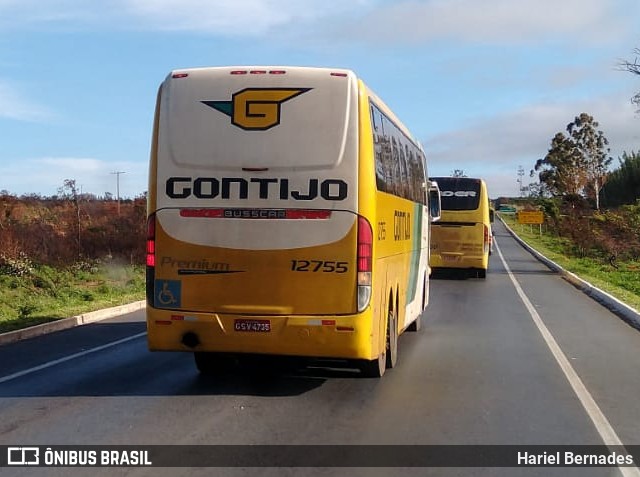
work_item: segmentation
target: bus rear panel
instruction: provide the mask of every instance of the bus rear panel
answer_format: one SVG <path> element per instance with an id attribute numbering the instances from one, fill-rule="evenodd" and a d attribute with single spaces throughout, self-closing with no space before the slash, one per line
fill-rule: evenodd
<path id="1" fill-rule="evenodd" d="M 362 318 L 369 312 L 358 282 L 360 241 L 372 236 L 369 223 L 358 216 L 358 82 L 349 71 L 305 68 L 205 68 L 173 71 L 162 84 L 159 95 L 150 176 L 148 258 L 148 342 L 151 350 L 206 351 L 372 359 L 371 320 Z"/>
<path id="2" fill-rule="evenodd" d="M 435 177 L 430 179 L 437 182 L 441 193 L 441 203 L 442 213 L 440 221 L 432 224 L 432 230 L 430 264 L 433 269 L 455 269 L 468 271 L 470 275 L 485 278 L 488 267 L 491 238 L 491 232 L 488 195 L 484 180 L 464 177 Z"/>

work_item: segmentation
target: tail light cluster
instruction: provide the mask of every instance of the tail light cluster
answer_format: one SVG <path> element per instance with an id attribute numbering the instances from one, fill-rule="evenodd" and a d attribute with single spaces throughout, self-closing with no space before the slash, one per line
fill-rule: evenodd
<path id="1" fill-rule="evenodd" d="M 373 234 L 370 223 L 363 217 L 358 217 L 357 244 L 357 289 L 358 295 L 357 299 L 358 305 L 358 312 L 362 312 L 370 303 L 372 291 L 371 285 Z"/>
<path id="2" fill-rule="evenodd" d="M 155 215 L 151 215 L 148 219 L 147 226 L 147 231 L 146 254 L 146 265 L 149 267 L 155 267 Z"/>
<path id="3" fill-rule="evenodd" d="M 146 288 L 147 304 L 153 307 L 154 299 L 155 264 L 155 239 L 156 219 L 155 215 L 151 215 L 148 219 L 147 224 L 146 258 Z"/>
<path id="4" fill-rule="evenodd" d="M 491 241 L 491 236 L 488 225 L 484 225 L 484 253 L 488 253 L 490 249 Z"/>

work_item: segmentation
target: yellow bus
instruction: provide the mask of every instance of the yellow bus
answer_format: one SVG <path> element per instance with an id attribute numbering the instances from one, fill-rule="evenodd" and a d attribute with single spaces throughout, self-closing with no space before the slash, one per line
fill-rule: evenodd
<path id="1" fill-rule="evenodd" d="M 493 220 L 493 212 L 491 208 L 485 181 L 479 178 L 457 177 L 434 177 L 430 179 L 437 183 L 440 189 L 442 213 L 440 221 L 433 225 L 432 232 L 430 264 L 433 269 L 462 269 L 470 275 L 479 278 L 485 278 L 489 264 L 489 256 L 492 250 L 492 235 L 491 224 Z"/>
<path id="2" fill-rule="evenodd" d="M 147 274 L 147 321 L 149 350 L 194 352 L 196 367 L 203 373 L 214 372 L 227 357 L 277 355 L 346 360 L 368 376 L 380 376 L 397 361 L 397 338 L 404 330 L 417 330 L 429 296 L 429 266 L 428 261 L 430 221 L 439 216 L 438 189 L 429 183 L 423 150 L 389 108 L 350 70 L 301 67 L 213 67 L 171 71 L 159 89 L 152 139 L 148 203 Z"/>

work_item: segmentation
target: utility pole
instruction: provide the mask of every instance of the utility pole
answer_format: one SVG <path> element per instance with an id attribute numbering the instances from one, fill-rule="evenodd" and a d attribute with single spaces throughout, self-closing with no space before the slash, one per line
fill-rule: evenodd
<path id="1" fill-rule="evenodd" d="M 119 179 L 120 175 L 126 173 L 123 171 L 115 171 L 110 174 L 112 174 L 116 175 L 117 181 L 117 194 L 116 192 L 117 200 L 117 211 L 119 217 L 120 215 L 120 203 L 119 184 Z"/>

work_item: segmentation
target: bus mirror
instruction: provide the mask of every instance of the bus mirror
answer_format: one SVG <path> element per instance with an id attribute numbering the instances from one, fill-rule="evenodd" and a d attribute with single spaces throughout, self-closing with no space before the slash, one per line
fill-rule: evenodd
<path id="1" fill-rule="evenodd" d="M 434 222 L 440 219 L 441 215 L 441 200 L 439 188 L 436 182 L 431 181 L 429 185 L 429 213 L 431 222 Z"/>
<path id="2" fill-rule="evenodd" d="M 491 223 L 493 223 L 495 219 L 495 213 L 494 209 L 490 208 L 489 211 L 489 218 Z"/>

